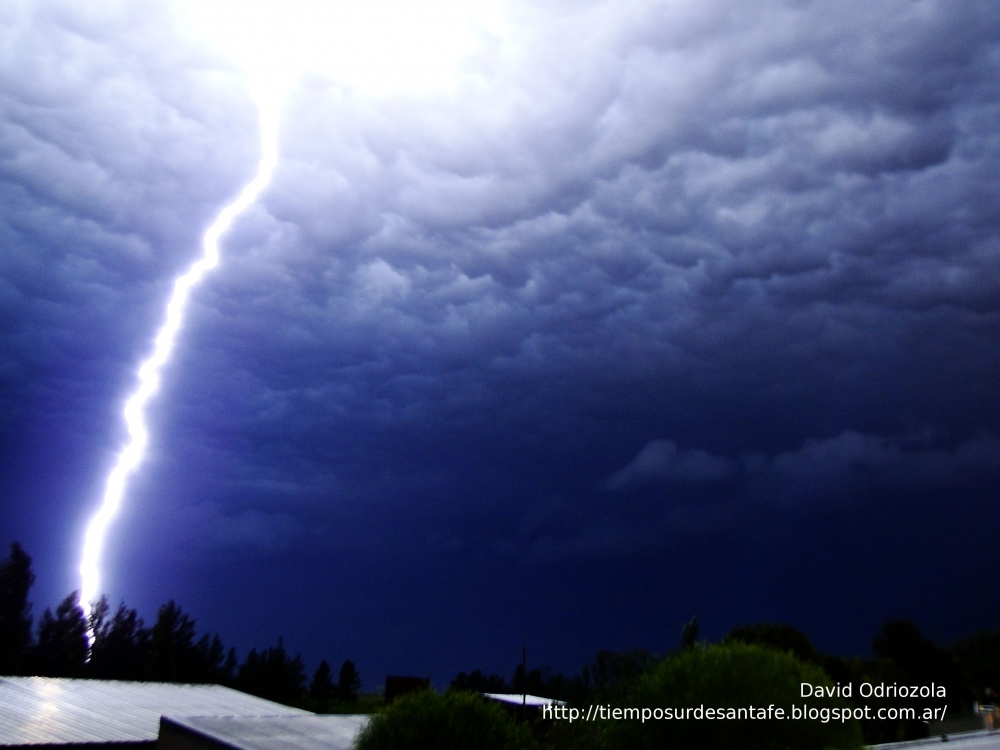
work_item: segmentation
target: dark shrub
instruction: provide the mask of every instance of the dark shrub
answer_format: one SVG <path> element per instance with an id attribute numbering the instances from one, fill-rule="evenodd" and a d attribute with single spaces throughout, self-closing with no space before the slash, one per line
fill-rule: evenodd
<path id="1" fill-rule="evenodd" d="M 526 727 L 519 725 L 499 706 L 488 703 L 478 695 L 457 691 L 439 695 L 430 691 L 420 691 L 399 698 L 379 714 L 375 715 L 356 741 L 357 750 L 466 750 L 471 747 L 480 750 L 517 750 L 532 747 L 532 740 Z"/>
<path id="2" fill-rule="evenodd" d="M 838 697 L 801 697 L 801 684 L 832 686 L 829 678 L 819 667 L 801 661 L 790 653 L 733 641 L 705 648 L 695 648 L 667 658 L 640 679 L 627 698 L 628 707 L 658 709 L 766 709 L 772 705 L 783 708 L 787 717 L 791 716 L 793 705 L 825 710 L 847 708 L 846 703 Z M 809 719 L 694 719 L 654 720 L 623 719 L 608 722 L 606 736 L 608 748 L 713 748 L 821 750 L 825 748 L 859 748 L 863 745 L 857 721 Z"/>

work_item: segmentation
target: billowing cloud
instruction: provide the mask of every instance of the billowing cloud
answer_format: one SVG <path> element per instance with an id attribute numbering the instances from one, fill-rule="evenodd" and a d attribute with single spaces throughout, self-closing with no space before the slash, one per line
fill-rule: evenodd
<path id="1" fill-rule="evenodd" d="M 1000 439 L 984 433 L 957 444 L 944 444 L 926 431 L 896 438 L 848 431 L 828 438 L 808 440 L 795 449 L 771 455 L 751 454 L 729 459 L 698 450 L 681 451 L 669 440 L 650 441 L 626 467 L 609 476 L 605 486 L 624 497 L 612 506 L 586 514 L 558 504 L 542 517 L 536 508 L 528 516 L 548 518 L 548 523 L 535 522 L 520 530 L 521 546 L 530 550 L 531 560 L 602 558 L 629 558 L 641 554 L 667 553 L 707 539 L 724 540 L 736 535 L 762 545 L 774 540 L 774 520 L 788 513 L 803 515 L 857 514 L 861 507 L 893 502 L 898 498 L 966 505 L 981 494 L 979 488 L 1000 482 Z M 552 514 L 573 516 L 573 523 L 554 524 Z M 778 523 L 788 532 L 787 519 Z"/>
<path id="2" fill-rule="evenodd" d="M 797 449 L 771 457 L 751 456 L 744 461 L 749 475 L 780 497 L 802 499 L 823 498 L 832 503 L 850 504 L 859 497 L 877 497 L 880 492 L 904 491 L 917 492 L 951 492 L 957 496 L 982 483 L 996 481 L 1000 474 L 1000 441 L 994 435 L 980 434 L 956 445 L 944 446 L 932 443 L 932 436 L 917 434 L 914 438 L 885 437 L 848 431 L 830 438 L 809 440 Z"/>
<path id="3" fill-rule="evenodd" d="M 736 468 L 735 463 L 725 458 L 712 455 L 702 450 L 679 451 L 675 443 L 668 440 L 655 440 L 647 444 L 628 465 L 611 475 L 607 481 L 607 487 L 612 490 L 619 490 L 629 486 L 657 482 L 663 483 L 671 481 L 704 482 L 718 481 L 732 476 Z"/>

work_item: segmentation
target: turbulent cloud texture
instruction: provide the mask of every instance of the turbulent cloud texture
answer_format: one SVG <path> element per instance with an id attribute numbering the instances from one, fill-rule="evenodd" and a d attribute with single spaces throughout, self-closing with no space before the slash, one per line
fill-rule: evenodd
<path id="1" fill-rule="evenodd" d="M 812 634 L 821 647 L 862 649 L 885 616 L 922 616 L 927 593 L 911 582 L 993 559 L 978 510 L 996 498 L 1000 452 L 1000 189 L 1000 10 L 993 2 L 556 1 L 500 4 L 504 20 L 476 42 L 450 85 L 423 92 L 366 95 L 328 72 L 303 75 L 288 94 L 275 182 L 224 240 L 222 265 L 197 291 L 175 356 L 151 411 L 152 449 L 113 531 L 108 592 L 144 609 L 175 597 L 225 636 L 258 644 L 279 633 L 317 659 L 347 648 L 361 669 L 453 673 L 473 666 L 506 671 L 526 639 L 556 665 L 580 663 L 600 647 L 639 645 L 662 650 L 693 612 L 718 635 L 743 621 L 789 619 Z M 118 412 L 161 316 L 172 278 L 194 257 L 202 230 L 257 166 L 256 112 L 238 68 L 195 37 L 172 4 L 16 0 L 0 9 L 0 492 L 5 536 L 20 539 L 37 559 L 40 609 L 72 590 L 80 532 L 124 434 Z M 932 635 L 948 639 L 996 618 L 971 585 L 947 583 L 960 610 L 925 622 Z M 252 627 L 237 595 L 248 588 L 276 607 Z M 901 576 L 897 560 L 930 543 L 936 550 Z M 854 603 L 850 616 L 820 616 L 833 594 Z M 317 625 L 293 621 L 319 598 L 326 601 Z M 423 623 L 408 633 L 393 625 L 404 610 Z M 816 578 L 807 589 L 789 577 L 796 568 Z"/>

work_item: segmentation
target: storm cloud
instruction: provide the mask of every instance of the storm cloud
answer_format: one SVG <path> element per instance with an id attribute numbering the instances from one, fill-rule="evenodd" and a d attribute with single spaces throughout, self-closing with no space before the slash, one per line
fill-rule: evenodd
<path id="1" fill-rule="evenodd" d="M 1000 10 L 991 2 L 591 2 L 506 3 L 506 22 L 471 55 L 451 86 L 418 94 L 367 96 L 330 76 L 306 74 L 291 89 L 281 125 L 281 161 L 270 187 L 224 239 L 222 265 L 196 291 L 177 350 L 151 409 L 152 449 L 113 532 L 109 593 L 147 610 L 173 597 L 235 640 L 276 636 L 316 657 L 353 643 L 361 670 L 508 670 L 507 653 L 527 638 L 543 650 L 561 628 L 578 634 L 550 659 L 579 662 L 604 645 L 666 648 L 661 630 L 603 616 L 575 629 L 582 601 L 603 601 L 642 622 L 652 597 L 670 601 L 656 615 L 683 625 L 694 611 L 717 635 L 746 620 L 783 618 L 821 629 L 817 598 L 788 599 L 787 571 L 826 529 L 844 527 L 836 542 L 858 583 L 844 597 L 874 603 L 873 586 L 889 590 L 884 603 L 812 633 L 821 647 L 863 648 L 882 618 L 921 612 L 911 588 L 896 584 L 895 555 L 935 538 L 942 551 L 915 567 L 992 565 L 992 546 L 970 520 L 996 496 L 1000 458 L 1000 100 Z M 202 231 L 257 167 L 257 114 L 239 69 L 190 33 L 172 5 L 18 0 L 0 8 L 0 469 L 3 532 L 33 552 L 46 607 L 74 588 L 79 535 L 124 435 L 118 412 L 161 317 L 172 280 L 195 256 Z M 233 577 L 289 609 L 311 597 L 368 602 L 334 637 L 273 614 L 251 629 Z M 425 597 L 429 623 L 451 622 L 452 651 L 430 649 L 433 626 L 405 636 L 381 624 L 412 606 L 410 575 L 440 585 Z M 536 625 L 514 624 L 479 656 L 476 631 L 515 603 Z M 985 605 L 970 603 L 951 619 L 926 623 L 942 639 L 981 626 Z M 908 526 L 859 562 L 850 550 L 874 548 L 871 528 L 905 510 Z M 538 583 L 569 564 L 600 572 L 552 590 Z M 753 604 L 737 595 L 749 570 L 772 582 Z M 311 586 L 281 584 L 308 569 Z M 635 569 L 662 571 L 639 587 Z M 562 613 L 541 625 L 553 601 Z"/>

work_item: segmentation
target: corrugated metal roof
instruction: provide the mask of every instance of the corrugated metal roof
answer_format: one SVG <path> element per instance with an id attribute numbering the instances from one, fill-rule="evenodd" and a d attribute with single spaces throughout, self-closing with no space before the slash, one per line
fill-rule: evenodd
<path id="1" fill-rule="evenodd" d="M 180 716 L 203 715 L 312 715 L 307 711 L 291 708 L 220 686 L 30 677 L 0 677 L 0 747 L 16 745 L 155 741 L 158 735 L 160 716 L 166 714 Z"/>
<path id="2" fill-rule="evenodd" d="M 179 718 L 170 716 L 164 717 L 164 725 L 173 724 L 211 741 L 206 746 L 216 745 L 243 750 L 312 750 L 316 748 L 327 750 L 350 750 L 356 737 L 371 717 L 363 715 L 308 715 L 310 716 L 255 717 L 245 716 L 223 717 L 193 717 Z M 160 741 L 164 750 L 172 750 L 169 741 Z M 163 734 L 165 738 L 170 736 L 170 730 L 165 728 Z"/>

